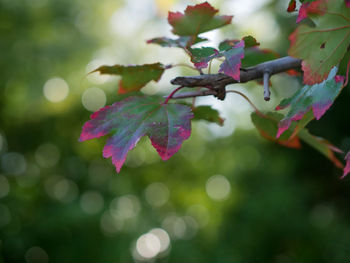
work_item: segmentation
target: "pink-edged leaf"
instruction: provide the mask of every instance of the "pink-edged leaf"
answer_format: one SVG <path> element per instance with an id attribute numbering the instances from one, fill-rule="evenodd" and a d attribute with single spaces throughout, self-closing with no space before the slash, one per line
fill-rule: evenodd
<path id="1" fill-rule="evenodd" d="M 340 92 L 344 81 L 344 77 L 336 75 L 337 69 L 338 68 L 334 67 L 326 80 L 319 84 L 311 85 L 313 86 L 306 85 L 300 89 L 290 98 L 282 100 L 280 104 L 276 108 L 276 110 L 280 110 L 290 106 L 290 111 L 286 114 L 285 118 L 280 121 L 277 136 L 277 138 L 286 130 L 288 129 L 292 121 L 297 121 L 303 118 L 304 114 L 312 109 L 314 116 L 318 121 L 323 115 L 330 107 Z"/>
<path id="2" fill-rule="evenodd" d="M 169 12 L 168 16 L 168 20 L 169 24 L 173 27 L 172 32 L 177 35 L 182 36 L 195 36 L 202 33 L 216 29 L 231 23 L 232 16 L 220 16 L 216 15 L 219 11 L 213 7 L 207 2 L 206 2 L 192 6 L 187 6 L 187 7 L 184 13 L 178 12 Z"/>
<path id="3" fill-rule="evenodd" d="M 299 12 L 296 23 L 297 22 L 298 23 L 307 18 L 310 14 L 315 14 L 322 15 L 325 13 L 326 7 L 327 9 L 326 2 L 328 0 L 316 0 L 316 1 L 304 3 L 301 6 L 299 10 Z"/>
<path id="4" fill-rule="evenodd" d="M 232 77 L 233 78 L 238 81 L 240 81 L 240 76 L 241 60 L 243 59 L 244 55 L 244 48 L 245 44 L 243 39 L 230 49 L 225 51 L 224 51 L 223 55 L 225 56 L 225 60 L 220 66 L 219 72 L 222 72 L 227 75 Z"/>
<path id="5" fill-rule="evenodd" d="M 121 79 L 118 92 L 120 94 L 136 91 L 139 91 L 143 87 L 149 82 L 153 80 L 154 81 L 159 81 L 165 69 L 166 69 L 170 66 L 165 66 L 160 63 L 156 63 L 152 64 L 136 65 L 126 66 L 120 65 L 106 66 L 102 66 L 91 72 L 100 72 L 100 74 L 119 75 L 121 76 Z"/>
<path id="6" fill-rule="evenodd" d="M 183 36 L 176 39 L 173 39 L 165 37 L 154 38 L 147 41 L 148 44 L 157 44 L 163 47 L 176 47 L 185 49 L 186 48 L 198 43 L 205 41 L 207 41 L 207 39 L 205 38 L 187 36 Z"/>
<path id="7" fill-rule="evenodd" d="M 190 107 L 180 104 L 162 104 L 163 99 L 149 96 L 133 96 L 105 107 L 96 112 L 91 115 L 91 120 L 84 124 L 80 138 L 80 142 L 110 134 L 112 136 L 108 139 L 103 151 L 103 156 L 107 158 L 111 157 L 118 173 L 119 173 L 129 151 L 134 148 L 141 137 L 146 136 L 150 138 L 152 144 L 163 160 L 167 160 L 180 149 L 183 141 L 189 138 L 191 131 L 191 120 L 193 117 Z"/>
<path id="8" fill-rule="evenodd" d="M 307 25 L 300 25 L 290 36 L 290 47 L 288 54 L 291 56 L 302 59 L 302 69 L 304 73 L 304 84 L 310 85 L 322 82 L 328 75 L 330 71 L 334 66 L 338 65 L 348 50 L 350 43 L 350 9 L 346 7 L 345 2 L 337 0 L 319 0 L 314 2 L 304 4 L 309 4 L 307 9 L 318 15 L 318 19 L 314 21 L 315 26 L 311 27 Z"/>
<path id="9" fill-rule="evenodd" d="M 342 177 L 340 178 L 342 179 L 348 174 L 350 173 L 350 151 L 346 154 L 345 158 L 346 164 L 344 168 Z"/>
<path id="10" fill-rule="evenodd" d="M 287 12 L 292 12 L 296 10 L 296 0 L 290 0 L 287 10 Z"/>

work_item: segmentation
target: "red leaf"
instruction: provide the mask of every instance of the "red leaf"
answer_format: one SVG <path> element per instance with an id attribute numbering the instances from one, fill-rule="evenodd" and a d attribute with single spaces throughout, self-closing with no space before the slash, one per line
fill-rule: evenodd
<path id="1" fill-rule="evenodd" d="M 96 138 L 112 133 L 112 136 L 108 139 L 103 151 L 103 156 L 106 158 L 112 157 L 112 161 L 115 166 L 118 174 L 125 160 L 128 152 L 135 147 L 140 138 L 147 135 L 150 139 L 154 147 L 163 160 L 167 160 L 180 149 L 182 142 L 190 137 L 191 131 L 191 123 L 190 121 L 193 117 L 190 107 L 180 104 L 162 104 L 162 99 L 158 99 L 148 96 L 140 96 L 138 97 L 129 97 L 110 106 L 105 107 L 96 112 L 91 115 L 91 120 L 85 123 L 80 137 L 80 141 Z"/>
<path id="2" fill-rule="evenodd" d="M 287 11 L 290 12 L 292 12 L 296 10 L 296 0 L 290 0 Z"/>
<path id="3" fill-rule="evenodd" d="M 343 174 L 341 178 L 342 179 L 348 174 L 350 173 L 350 151 L 346 154 L 345 158 L 346 162 L 346 166 L 345 166 Z"/>
<path id="4" fill-rule="evenodd" d="M 227 75 L 232 77 L 233 78 L 238 81 L 240 81 L 240 76 L 241 60 L 243 59 L 244 55 L 244 47 L 245 43 L 244 40 L 239 41 L 235 46 L 228 50 L 223 53 L 224 57 L 225 55 L 225 60 L 220 66 L 219 72 L 222 72 Z"/>
<path id="5" fill-rule="evenodd" d="M 177 35 L 182 36 L 195 36 L 201 33 L 209 31 L 226 25 L 231 23 L 232 16 L 217 16 L 218 10 L 212 7 L 208 2 L 204 2 L 204 3 L 193 6 L 187 6 L 184 14 L 180 12 L 169 12 L 168 17 L 168 22 L 173 28 L 172 32 Z"/>
<path id="6" fill-rule="evenodd" d="M 345 0 L 346 6 L 346 7 L 350 7 L 350 0 Z"/>
<path id="7" fill-rule="evenodd" d="M 305 3 L 302 4 L 299 10 L 299 12 L 296 23 L 297 22 L 298 23 L 305 19 L 311 14 L 317 14 L 321 15 L 324 14 L 326 8 L 326 1 L 328 0 L 317 0 L 317 1 Z"/>

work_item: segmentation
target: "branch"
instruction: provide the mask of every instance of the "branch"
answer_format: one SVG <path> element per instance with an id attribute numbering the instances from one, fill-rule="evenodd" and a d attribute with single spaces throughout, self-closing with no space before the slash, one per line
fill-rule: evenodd
<path id="1" fill-rule="evenodd" d="M 287 71 L 291 69 L 295 69 L 300 68 L 301 64 L 301 60 L 287 56 L 281 58 L 262 63 L 257 65 L 253 67 L 245 68 L 240 69 L 240 82 L 235 80 L 229 76 L 220 73 L 218 74 L 206 74 L 195 76 L 182 77 L 178 77 L 170 81 L 175 85 L 179 85 L 187 87 L 205 87 L 209 86 L 212 87 L 225 86 L 229 84 L 239 83 L 244 83 L 249 81 L 263 78 L 264 73 L 268 73 L 270 76 L 279 73 Z M 198 92 L 192 93 L 193 97 L 199 96 L 214 95 L 215 91 L 208 91 L 204 92 Z M 184 98 L 182 93 L 177 95 L 172 98 Z M 187 93 L 187 98 L 188 96 L 191 93 Z"/>

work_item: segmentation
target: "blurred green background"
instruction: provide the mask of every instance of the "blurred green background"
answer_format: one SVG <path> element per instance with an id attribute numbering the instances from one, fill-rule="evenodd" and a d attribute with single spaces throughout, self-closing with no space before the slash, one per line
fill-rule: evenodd
<path id="1" fill-rule="evenodd" d="M 145 137 L 130 154 L 121 172 L 117 175 L 111 161 L 102 158 L 103 139 L 79 143 L 78 139 L 83 123 L 87 121 L 91 112 L 116 100 L 118 78 L 85 74 L 103 64 L 141 64 L 159 61 L 163 63 L 190 62 L 181 51 L 145 44 L 146 39 L 170 34 L 170 27 L 166 21 L 167 10 L 181 11 L 188 5 L 200 1 L 166 0 L 74 0 L 0 0 L 0 258 L 0 262 L 22 262 L 35 263 L 58 262 L 226 262 L 327 263 L 350 262 L 350 179 L 339 180 L 341 173 L 322 155 L 305 145 L 300 151 L 280 147 L 261 138 L 250 122 L 250 109 L 246 102 L 231 94 L 224 103 L 212 98 L 201 98 L 196 103 L 214 105 L 226 120 L 224 127 L 202 122 L 194 123 L 192 135 L 180 151 L 167 162 L 163 162 Z M 239 38 L 247 34 L 255 35 L 262 47 L 273 49 L 285 55 L 288 48 L 288 36 L 295 27 L 295 14 L 286 13 L 287 0 L 272 1 L 264 0 L 218 0 L 209 2 L 221 10 L 221 14 L 235 15 L 232 25 L 205 35 L 216 42 L 228 38 Z M 348 87 L 320 122 L 312 123 L 310 130 L 315 134 L 326 138 L 344 150 L 350 150 L 349 100 L 350 96 Z M 273 97 L 270 103 L 263 102 L 261 87 L 251 84 L 234 87 L 251 96 L 260 109 L 274 109 L 282 96 L 290 95 L 300 85 L 298 81 L 283 74 L 272 78 Z M 173 89 L 168 80 L 176 76 L 194 74 L 184 69 L 170 69 L 159 83 L 152 83 L 142 90 L 145 94 L 166 93 Z"/>

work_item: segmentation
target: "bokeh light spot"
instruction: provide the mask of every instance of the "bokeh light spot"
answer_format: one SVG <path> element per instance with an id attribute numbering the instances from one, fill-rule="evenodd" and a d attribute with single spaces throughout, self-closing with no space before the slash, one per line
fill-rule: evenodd
<path id="1" fill-rule="evenodd" d="M 152 229 L 149 233 L 153 234 L 158 237 L 158 238 L 160 242 L 160 248 L 159 253 L 161 253 L 165 251 L 169 248 L 170 244 L 170 238 L 167 232 L 164 230 L 160 228 L 154 228 L 156 229 Z"/>
<path id="2" fill-rule="evenodd" d="M 45 143 L 47 144 L 40 145 L 35 153 L 35 159 L 38 164 L 42 167 L 45 168 L 49 168 L 55 166 L 58 162 L 60 157 L 60 153 L 58 148 L 54 145 L 49 143 Z"/>
<path id="3" fill-rule="evenodd" d="M 105 93 L 102 89 L 98 88 L 90 88 L 86 90 L 85 90 L 82 96 L 82 103 L 84 107 L 88 110 L 93 112 L 96 111 L 105 106 L 106 102 L 106 97 Z"/>
<path id="4" fill-rule="evenodd" d="M 49 258 L 48 255 L 45 250 L 40 247 L 36 246 L 28 249 L 25 254 L 25 258 L 27 263 L 45 263 L 49 262 Z"/>
<path id="5" fill-rule="evenodd" d="M 159 239 L 156 235 L 151 233 L 147 233 L 139 237 L 136 243 L 136 249 L 140 256 L 145 257 L 143 258 L 149 259 L 155 257 L 160 252 L 161 248 L 161 243 Z"/>
<path id="6" fill-rule="evenodd" d="M 61 78 L 56 77 L 50 79 L 44 84 L 43 93 L 45 98 L 49 101 L 55 103 L 63 101 L 68 95 L 69 91 L 69 87 L 65 80 Z"/>
<path id="7" fill-rule="evenodd" d="M 88 214 L 95 214 L 101 211 L 103 207 L 104 203 L 104 201 L 103 197 L 99 192 L 95 191 L 88 191 L 84 193 L 83 193 L 80 199 L 80 205 L 83 211 L 87 213 Z"/>
<path id="8" fill-rule="evenodd" d="M 157 182 L 149 185 L 145 190 L 145 197 L 147 202 L 151 205 L 157 207 L 159 207 L 163 205 L 168 201 L 169 197 L 169 191 L 166 185 L 162 183 Z"/>
<path id="9" fill-rule="evenodd" d="M 26 161 L 23 155 L 20 154 L 15 152 L 9 152 L 11 153 L 7 153 L 2 156 L 1 161 L 2 167 L 5 172 L 10 174 L 19 175 L 24 173 L 26 169 Z"/>
<path id="10" fill-rule="evenodd" d="M 207 180 L 206 187 L 206 191 L 209 197 L 214 200 L 219 201 L 221 201 L 227 199 L 231 191 L 231 186 L 228 180 L 224 176 L 220 175 L 214 175 Z"/>

